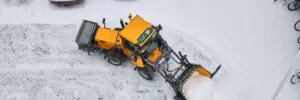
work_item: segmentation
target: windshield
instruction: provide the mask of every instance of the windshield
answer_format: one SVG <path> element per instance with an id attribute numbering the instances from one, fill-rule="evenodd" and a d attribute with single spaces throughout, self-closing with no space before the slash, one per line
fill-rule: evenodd
<path id="1" fill-rule="evenodd" d="M 158 46 L 156 42 L 152 42 L 145 52 L 144 51 L 144 55 L 147 59 L 149 57 Z"/>
<path id="2" fill-rule="evenodd" d="M 156 38 L 157 34 L 157 31 L 155 31 L 153 35 L 152 35 L 150 39 L 147 40 L 145 44 L 141 47 L 143 51 L 149 44 L 150 46 L 150 43 L 154 42 Z"/>
<path id="3" fill-rule="evenodd" d="M 147 28 L 142 35 L 138 38 L 138 42 L 140 43 L 144 42 L 147 37 L 151 34 L 153 30 L 151 28 Z"/>

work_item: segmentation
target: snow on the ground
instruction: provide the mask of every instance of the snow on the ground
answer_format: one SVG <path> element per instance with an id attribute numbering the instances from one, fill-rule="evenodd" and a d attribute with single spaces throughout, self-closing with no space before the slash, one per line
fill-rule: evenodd
<path id="1" fill-rule="evenodd" d="M 0 25 L 0 45 L 1 54 L 0 59 L 1 68 L 0 73 L 0 100 L 9 100 L 13 99 L 20 100 L 80 100 L 103 100 L 101 99 L 110 100 L 122 99 L 125 100 L 140 99 L 151 100 L 155 99 L 160 100 L 166 98 L 166 93 L 163 86 L 166 86 L 163 81 L 147 81 L 143 79 L 134 71 L 132 66 L 128 63 L 119 67 L 113 66 L 106 62 L 101 54 L 97 55 L 89 56 L 85 53 L 78 50 L 74 41 L 77 31 L 75 25 L 60 25 L 38 24 L 26 24 L 22 25 Z M 155 80 L 161 80 L 158 76 Z"/>
<path id="2" fill-rule="evenodd" d="M 152 100 L 171 99 L 173 95 L 173 91 L 169 87 L 158 74 L 155 77 L 155 81 L 147 81 L 141 78 L 133 69 L 133 67 L 129 62 L 120 67 L 113 66 L 107 63 L 102 54 L 97 54 L 92 56 L 88 56 L 87 53 L 78 50 L 74 41 L 77 33 L 76 25 L 62 25 L 40 24 L 25 24 L 19 25 L 9 24 L 0 25 L 1 46 L 0 47 L 1 53 L 0 59 L 1 69 L 0 74 L 1 78 L 0 91 L 0 100 L 7 100 L 12 99 L 39 100 L 43 99 L 52 100 L 64 99 L 68 100 L 79 99 L 110 99 L 108 100 L 121 99 L 130 100 L 135 99 Z M 178 32 L 174 32 L 172 39 L 169 43 L 176 49 L 182 48 L 181 52 L 192 52 L 194 56 L 188 57 L 191 58 L 191 62 L 207 62 L 202 64 L 205 66 L 212 66 L 215 62 L 209 59 L 208 56 L 201 52 L 201 48 L 197 48 L 194 44 L 185 45 L 190 42 L 182 39 Z M 170 34 L 172 31 L 166 27 L 162 33 L 166 35 Z M 184 46 L 189 47 L 191 50 L 184 50 Z M 192 60 L 197 58 L 197 61 Z"/>
<path id="3" fill-rule="evenodd" d="M 272 100 L 298 100 L 300 97 L 300 83 L 292 84 L 291 85 L 290 80 L 292 76 L 292 75 L 296 75 L 294 74 L 300 71 L 299 67 L 300 61 L 299 63 L 300 58 L 299 51 L 297 55 L 292 63 L 292 68 L 286 73 L 285 77 L 282 81 L 280 85 L 280 86 L 277 87 L 277 91 L 276 91 L 277 93 L 273 95 Z"/>
<path id="4" fill-rule="evenodd" d="M 186 82 L 183 88 L 183 91 L 185 91 L 185 97 L 189 100 L 218 100 L 220 99 L 215 99 L 213 98 L 217 98 L 217 94 L 213 93 L 215 92 L 215 86 L 214 82 L 210 79 L 206 77 L 201 76 L 197 73 L 193 73 L 191 77 Z"/>
<path id="5" fill-rule="evenodd" d="M 30 95 L 38 94 L 50 96 L 60 90 L 67 97 L 97 98 L 96 95 L 107 98 L 118 97 L 113 99 L 123 98 L 130 99 L 158 99 L 171 98 L 172 94 L 167 84 L 163 82 L 159 75 L 156 75 L 156 81 L 151 82 L 143 80 L 132 68 L 130 64 L 119 67 L 108 65 L 101 55 L 90 56 L 77 50 L 74 39 L 77 30 L 82 19 L 86 19 L 98 22 L 105 16 L 108 23 L 107 27 L 116 27 L 120 18 L 125 19 L 128 13 L 138 14 L 155 24 L 161 24 L 169 29 L 163 33 L 165 38 L 170 41 L 175 50 L 183 50 L 193 61 L 201 63 L 209 68 L 213 68 L 215 64 L 210 64 L 211 61 L 217 64 L 221 63 L 224 67 L 220 74 L 213 79 L 215 85 L 214 90 L 220 100 L 267 100 L 272 98 L 281 82 L 291 67 L 299 47 L 296 40 L 300 33 L 295 32 L 292 27 L 294 23 L 299 17 L 299 12 L 289 12 L 284 4 L 280 3 L 273 3 L 273 0 L 233 0 L 229 1 L 211 0 L 139 0 L 123 2 L 114 0 L 88 0 L 82 5 L 71 8 L 58 7 L 49 4 L 48 0 L 27 0 L 30 2 L 23 4 L 8 3 L 4 1 L 0 1 L 0 24 L 23 24 L 21 25 L 2 25 L 1 27 L 8 27 L 21 26 L 25 29 L 37 31 L 38 36 L 30 35 L 27 40 L 22 41 L 23 32 L 15 32 L 14 36 L 6 35 L 1 38 L 12 38 L 11 42 L 0 42 L 6 44 L 0 49 L 7 50 L 8 54 L 1 54 L 1 59 L 5 58 L 5 62 L 1 61 L 0 63 L 4 65 L 1 75 L 7 74 L 2 78 L 12 83 L 9 78 L 14 77 L 19 80 L 15 84 L 15 89 L 9 90 L 2 87 L 0 93 L 5 94 L 11 94 L 14 99 L 14 92 L 24 98 L 35 97 Z M 26 88 L 19 77 L 24 76 L 29 77 L 29 83 L 39 83 Z M 72 93 L 78 86 L 82 86 L 83 91 L 90 91 L 93 93 L 85 94 L 80 92 Z M 47 25 L 52 29 L 54 28 L 55 32 L 45 32 L 49 28 L 38 30 L 39 25 Z M 65 82 L 69 77 L 83 79 L 77 84 L 74 80 Z M 114 84 L 125 86 L 124 90 L 118 90 L 114 88 Z M 290 94 L 294 93 L 295 86 L 290 89 L 286 89 L 285 93 Z M 101 89 L 92 89 L 93 84 L 99 84 Z M 138 89 L 152 92 L 134 93 Z M 65 30 L 60 30 L 64 27 L 72 27 Z M 76 88 L 66 86 L 75 84 Z M 44 70 L 44 75 L 39 74 L 41 70 Z M 198 54 L 206 54 L 205 58 Z M 99 83 L 103 80 L 108 83 Z M 61 28 L 55 31 L 55 27 Z M 82 81 L 84 85 L 78 85 Z M 50 89 L 52 85 L 56 89 Z M 41 92 L 35 91 L 47 91 L 47 93 Z M 39 39 L 44 36 L 45 40 Z M 30 70 L 32 73 L 25 73 Z M 299 100 L 296 97 L 291 99 Z M 46 89 L 39 88 L 45 86 Z M 185 42 L 178 41 L 183 39 Z M 75 24 L 63 26 L 66 24 Z M 111 88 L 114 93 L 110 92 Z M 61 73 L 56 76 L 56 73 Z M 4 32 L 11 32 L 7 30 Z"/>

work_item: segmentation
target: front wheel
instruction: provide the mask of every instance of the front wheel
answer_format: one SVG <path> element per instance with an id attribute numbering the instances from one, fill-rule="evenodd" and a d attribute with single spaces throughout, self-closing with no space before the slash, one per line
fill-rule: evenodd
<path id="1" fill-rule="evenodd" d="M 288 7 L 288 10 L 292 11 L 296 10 L 300 8 L 300 6 L 297 1 L 293 1 L 289 3 L 287 7 Z"/>
<path id="2" fill-rule="evenodd" d="M 144 79 L 149 80 L 153 80 L 153 74 L 154 74 L 152 70 L 150 68 L 146 67 L 143 68 L 137 67 L 138 72 Z"/>

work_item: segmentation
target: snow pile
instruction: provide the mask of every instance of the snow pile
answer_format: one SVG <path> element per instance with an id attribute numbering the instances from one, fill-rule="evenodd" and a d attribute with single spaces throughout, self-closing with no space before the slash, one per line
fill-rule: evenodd
<path id="1" fill-rule="evenodd" d="M 190 100 L 213 100 L 214 96 L 215 87 L 214 82 L 210 79 L 206 77 L 202 76 L 195 72 L 186 82 L 183 87 L 183 90 L 186 98 L 188 98 Z"/>

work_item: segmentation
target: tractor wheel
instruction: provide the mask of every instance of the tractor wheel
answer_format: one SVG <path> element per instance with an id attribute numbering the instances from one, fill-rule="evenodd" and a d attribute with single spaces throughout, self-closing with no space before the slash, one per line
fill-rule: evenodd
<path id="1" fill-rule="evenodd" d="M 294 24 L 294 28 L 296 31 L 300 31 L 300 20 L 299 20 Z"/>
<path id="2" fill-rule="evenodd" d="M 288 10 L 292 11 L 296 10 L 300 8 L 300 4 L 297 3 L 299 2 L 293 1 L 289 3 L 287 7 L 288 7 Z"/>
<path id="3" fill-rule="evenodd" d="M 153 80 L 153 71 L 149 68 L 147 67 L 143 68 L 137 67 L 139 73 L 144 79 L 149 80 Z"/>
<path id="4" fill-rule="evenodd" d="M 113 65 L 118 66 L 122 64 L 120 63 L 122 63 L 120 59 L 113 57 L 109 57 L 108 62 Z"/>

